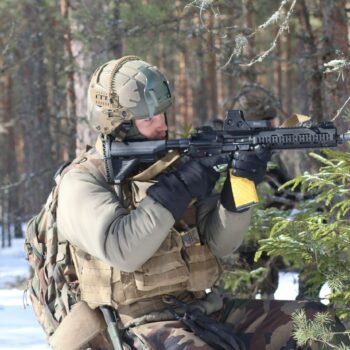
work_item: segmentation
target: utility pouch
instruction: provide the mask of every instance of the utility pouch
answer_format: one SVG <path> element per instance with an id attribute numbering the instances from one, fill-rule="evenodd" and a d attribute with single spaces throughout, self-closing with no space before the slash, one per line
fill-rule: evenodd
<path id="1" fill-rule="evenodd" d="M 101 313 L 98 309 L 91 309 L 85 302 L 81 301 L 72 307 L 71 311 L 62 321 L 54 333 L 49 339 L 49 343 L 52 348 L 56 350 L 64 350 L 68 349 L 73 350 L 80 349 L 86 345 L 100 333 L 104 332 L 107 328 L 106 323 Z"/>
<path id="2" fill-rule="evenodd" d="M 156 253 L 136 271 L 134 273 L 135 280 L 137 289 L 141 291 L 150 291 L 162 287 L 187 282 L 189 273 L 186 265 L 181 255 L 182 243 L 180 235 L 174 230 L 173 230 L 162 244 Z"/>
<path id="3" fill-rule="evenodd" d="M 200 291 L 213 286 L 218 280 L 222 273 L 222 269 L 218 261 L 215 257 L 211 252 L 207 245 L 196 244 L 186 248 L 186 258 L 190 274 L 189 279 L 187 283 L 187 290 L 192 291 Z"/>

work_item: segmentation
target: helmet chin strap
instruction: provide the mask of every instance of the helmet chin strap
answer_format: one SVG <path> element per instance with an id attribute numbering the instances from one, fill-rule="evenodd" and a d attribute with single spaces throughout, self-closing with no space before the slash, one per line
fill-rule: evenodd
<path id="1" fill-rule="evenodd" d="M 124 139 L 125 141 L 128 140 L 146 140 L 146 138 L 142 135 L 138 129 L 134 120 L 131 120 L 130 123 L 130 127 L 127 134 L 126 135 Z"/>
<path id="2" fill-rule="evenodd" d="M 115 129 L 111 135 L 115 140 L 122 142 L 122 141 L 133 140 L 139 140 L 137 141 L 147 140 L 147 138 L 141 134 L 137 127 L 135 122 L 133 118 L 130 120 L 125 121 L 116 129 Z M 164 139 L 168 141 L 168 120 L 166 112 L 164 112 L 165 121 L 166 127 L 167 125 L 166 135 Z"/>
<path id="3" fill-rule="evenodd" d="M 111 135 L 114 139 L 118 141 L 122 141 L 127 138 L 127 137 L 129 133 L 132 128 L 133 124 L 134 124 L 132 120 L 127 120 L 129 121 L 123 121 L 111 134 Z"/>

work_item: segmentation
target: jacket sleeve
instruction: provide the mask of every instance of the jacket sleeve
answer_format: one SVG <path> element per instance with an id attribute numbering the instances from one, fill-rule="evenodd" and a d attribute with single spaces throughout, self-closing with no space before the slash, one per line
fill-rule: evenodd
<path id="1" fill-rule="evenodd" d="M 155 253 L 166 237 L 174 223 L 174 218 L 170 212 L 148 196 L 141 202 L 138 208 L 129 213 L 121 204 L 115 192 L 108 188 L 88 173 L 73 169 L 64 176 L 60 185 L 58 201 L 57 218 L 58 232 L 63 238 L 84 251 L 126 272 L 133 272 L 151 257 Z"/>
<path id="2" fill-rule="evenodd" d="M 236 213 L 228 211 L 220 204 L 219 195 L 214 195 L 197 203 L 197 224 L 200 232 L 209 246 L 213 254 L 218 257 L 222 257 L 231 253 L 239 247 L 243 241 L 244 235 L 248 229 L 251 217 L 251 210 L 240 213 Z"/>

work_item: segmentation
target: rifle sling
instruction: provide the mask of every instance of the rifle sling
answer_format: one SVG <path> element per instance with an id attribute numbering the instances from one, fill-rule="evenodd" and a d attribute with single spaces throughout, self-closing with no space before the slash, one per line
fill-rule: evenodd
<path id="1" fill-rule="evenodd" d="M 132 177 L 132 180 L 137 181 L 145 182 L 155 178 L 156 176 L 166 169 L 171 165 L 177 160 L 180 158 L 180 154 L 176 151 L 173 151 L 168 153 L 162 158 L 150 166 L 142 172 Z"/>

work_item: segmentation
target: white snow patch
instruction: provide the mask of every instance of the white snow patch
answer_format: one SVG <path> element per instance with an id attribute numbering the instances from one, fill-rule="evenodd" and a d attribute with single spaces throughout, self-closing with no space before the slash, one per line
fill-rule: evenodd
<path id="1" fill-rule="evenodd" d="M 30 304 L 24 309 L 24 291 L 17 289 L 7 287 L 21 279 L 29 277 L 29 266 L 24 257 L 23 244 L 24 246 L 24 239 L 14 239 L 12 242 L 12 247 L 8 248 L 0 249 L 0 350 L 41 350 L 50 349 L 47 344 L 45 334 L 35 317 Z"/>
<path id="2" fill-rule="evenodd" d="M 322 287 L 320 291 L 319 295 L 321 299 L 322 300 L 320 301 L 326 305 L 330 304 L 329 303 L 329 298 L 328 300 L 330 293 L 331 295 L 331 290 L 328 284 L 326 282 Z"/>
<path id="3" fill-rule="evenodd" d="M 12 239 L 12 247 L 0 249 L 0 288 L 6 288 L 10 284 L 16 283 L 17 280 L 29 277 L 29 268 L 28 264 L 25 259 L 24 248 L 24 239 Z"/>
<path id="4" fill-rule="evenodd" d="M 295 299 L 298 294 L 298 289 L 299 283 L 298 278 L 298 274 L 294 272 L 279 272 L 279 282 L 278 287 L 275 293 L 274 294 L 275 299 L 278 300 L 295 300 Z"/>

